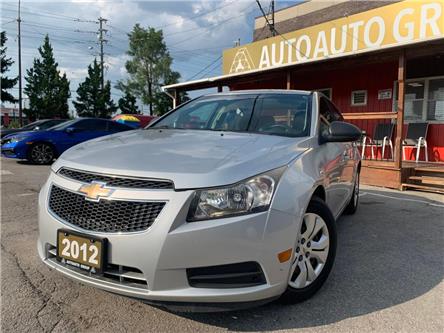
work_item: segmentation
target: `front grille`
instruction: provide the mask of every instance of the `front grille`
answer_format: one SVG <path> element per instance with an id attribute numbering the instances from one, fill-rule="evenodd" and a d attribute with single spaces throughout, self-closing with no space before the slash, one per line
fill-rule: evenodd
<path id="1" fill-rule="evenodd" d="M 237 288 L 250 287 L 265 284 L 266 280 L 260 265 L 256 262 L 245 262 L 241 263 L 223 265 L 204 267 L 200 267 L 187 269 L 187 274 L 189 285 L 196 288 Z"/>
<path id="2" fill-rule="evenodd" d="M 96 202 L 86 200 L 84 195 L 72 192 L 53 185 L 50 192 L 49 203 L 49 209 L 59 218 L 68 223 L 89 231 L 113 233 L 122 232 L 134 232 L 146 230 L 151 226 L 165 205 L 165 202 L 145 202 L 131 201 L 109 200 L 100 200 Z"/>
<path id="3" fill-rule="evenodd" d="M 63 168 L 58 171 L 58 174 L 71 179 L 86 183 L 89 183 L 93 181 L 105 182 L 107 186 L 112 187 L 128 188 L 145 189 L 173 189 L 174 185 L 171 181 L 167 180 L 144 179 L 142 178 L 128 178 L 117 176 L 98 174 L 75 170 L 66 168 Z"/>
<path id="4" fill-rule="evenodd" d="M 1 150 L 2 154 L 4 154 L 6 156 L 15 156 L 14 150 L 12 149 L 3 149 Z"/>

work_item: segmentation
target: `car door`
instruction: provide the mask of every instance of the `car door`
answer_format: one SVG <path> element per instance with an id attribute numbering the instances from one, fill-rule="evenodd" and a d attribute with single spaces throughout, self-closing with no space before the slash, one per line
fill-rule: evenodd
<path id="1" fill-rule="evenodd" d="M 353 191 L 354 185 L 354 177 L 356 164 L 355 163 L 355 151 L 356 151 L 354 142 L 346 142 L 342 144 L 344 145 L 343 159 L 344 169 L 342 172 L 341 179 L 341 183 L 344 188 L 345 195 L 344 206 L 348 201 L 348 199 L 351 195 Z M 343 121 L 343 118 L 341 114 L 334 104 L 330 100 L 326 99 L 331 113 L 335 121 Z"/>
<path id="2" fill-rule="evenodd" d="M 345 155 L 347 151 L 347 143 L 335 142 L 328 142 L 322 144 L 320 148 L 321 162 L 320 168 L 322 173 L 324 174 L 326 185 L 326 200 L 328 205 L 335 217 L 339 215 L 348 197 L 347 194 L 347 188 L 344 182 L 344 173 L 346 169 L 346 160 Z M 328 100 L 322 95 L 319 100 L 319 113 L 320 135 L 327 134 L 331 122 L 338 120 L 336 115 L 331 110 Z"/>

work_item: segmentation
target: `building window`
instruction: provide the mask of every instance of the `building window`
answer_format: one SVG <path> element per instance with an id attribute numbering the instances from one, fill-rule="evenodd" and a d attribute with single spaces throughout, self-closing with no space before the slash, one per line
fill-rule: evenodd
<path id="1" fill-rule="evenodd" d="M 406 80 L 405 89 L 404 119 L 406 122 L 425 121 L 435 121 L 444 122 L 444 77 L 434 77 L 432 78 L 426 78 Z M 398 84 L 396 80 L 395 85 L 395 96 L 393 110 L 397 110 L 398 96 Z"/>
<path id="2" fill-rule="evenodd" d="M 332 100 L 332 88 L 324 88 L 322 89 L 317 89 L 316 91 L 323 94 L 330 100 Z"/>
<path id="3" fill-rule="evenodd" d="M 367 105 L 367 90 L 355 90 L 357 91 L 352 91 L 351 96 L 351 105 L 354 106 L 363 106 Z"/>

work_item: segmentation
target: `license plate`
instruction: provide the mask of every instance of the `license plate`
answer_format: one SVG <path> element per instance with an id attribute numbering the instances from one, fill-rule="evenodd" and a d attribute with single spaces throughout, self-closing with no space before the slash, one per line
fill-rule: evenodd
<path id="1" fill-rule="evenodd" d="M 105 254 L 107 245 L 107 239 L 98 238 L 68 230 L 61 229 L 57 231 L 57 259 L 62 262 L 95 273 L 102 273 L 106 258 Z"/>

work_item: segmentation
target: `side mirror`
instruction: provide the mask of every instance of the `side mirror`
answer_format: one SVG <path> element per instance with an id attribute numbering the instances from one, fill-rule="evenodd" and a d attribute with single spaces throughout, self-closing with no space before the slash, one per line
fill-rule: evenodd
<path id="1" fill-rule="evenodd" d="M 360 140 L 362 133 L 359 128 L 352 124 L 340 121 L 336 121 L 331 123 L 328 130 L 328 134 L 321 137 L 321 142 L 351 142 Z"/>
<path id="2" fill-rule="evenodd" d="M 68 134 L 72 134 L 77 130 L 73 127 L 69 127 L 65 129 L 65 132 Z"/>

